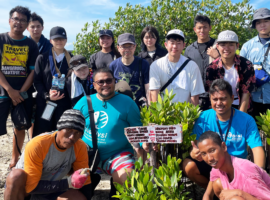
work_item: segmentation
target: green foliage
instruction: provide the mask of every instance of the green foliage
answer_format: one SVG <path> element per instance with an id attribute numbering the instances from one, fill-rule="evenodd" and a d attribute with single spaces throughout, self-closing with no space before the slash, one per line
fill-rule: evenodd
<path id="1" fill-rule="evenodd" d="M 258 128 L 263 131 L 266 137 L 268 145 L 270 145 L 270 111 L 268 108 L 266 112 L 264 115 L 260 113 L 260 116 L 256 116 L 257 121 L 256 123 L 258 124 Z"/>
<path id="2" fill-rule="evenodd" d="M 150 107 L 143 107 L 141 110 L 141 119 L 144 126 L 146 126 L 150 123 L 161 125 L 174 125 L 181 124 L 183 132 L 183 142 L 181 145 L 183 150 L 187 150 L 191 145 L 191 141 L 195 140 L 196 135 L 189 135 L 192 133 L 194 122 L 200 115 L 201 112 L 198 104 L 195 108 L 195 106 L 188 102 L 180 103 L 182 102 L 173 103 L 172 100 L 175 95 L 172 90 L 170 92 L 166 89 L 162 99 L 160 95 L 158 95 L 158 102 L 151 102 Z"/>
<path id="3" fill-rule="evenodd" d="M 227 30 L 231 30 L 236 32 L 239 38 L 240 46 L 245 42 L 256 35 L 256 30 L 250 28 L 252 17 L 254 11 L 249 3 L 249 0 L 243 0 L 242 2 L 234 3 L 230 0 L 152 0 L 150 6 L 145 7 L 139 4 L 133 6 L 129 3 L 127 3 L 125 8 L 120 6 L 114 18 L 110 18 L 108 23 L 106 23 L 101 27 L 99 21 L 92 22 L 92 26 L 87 22 L 81 33 L 77 34 L 77 39 L 75 45 L 74 54 L 80 53 L 88 57 L 99 50 L 97 47 L 98 42 L 98 38 L 97 34 L 98 30 L 106 28 L 113 30 L 116 38 L 121 34 L 127 32 L 134 34 L 136 39 L 138 53 L 140 50 L 140 35 L 144 27 L 151 25 L 157 28 L 159 32 L 161 40 L 161 44 L 164 45 L 165 37 L 168 31 L 175 28 L 180 29 L 184 32 L 186 39 L 186 47 L 197 39 L 196 35 L 193 30 L 195 15 L 200 14 L 206 15 L 212 20 L 212 29 L 210 33 L 211 37 L 216 38 L 221 31 Z M 92 27 L 89 33 L 88 31 L 88 27 Z M 90 53 L 86 54 L 86 49 Z"/>
<path id="4" fill-rule="evenodd" d="M 179 158 L 177 161 L 175 157 L 171 158 L 169 154 L 167 161 L 167 165 L 163 164 L 157 169 L 155 169 L 155 176 L 150 175 L 152 168 L 147 165 L 146 163 L 143 167 L 143 162 L 141 158 L 135 163 L 135 168 L 128 177 L 125 184 L 121 185 L 117 183 L 114 183 L 118 191 L 117 195 L 113 196 L 113 197 L 125 200 L 185 200 L 188 193 L 184 191 L 184 184 L 179 185 L 182 176 L 182 172 L 179 167 L 181 161 Z"/>

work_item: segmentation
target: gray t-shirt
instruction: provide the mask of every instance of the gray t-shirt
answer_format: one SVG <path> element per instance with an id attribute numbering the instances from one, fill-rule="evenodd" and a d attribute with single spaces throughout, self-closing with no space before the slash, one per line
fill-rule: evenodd
<path id="1" fill-rule="evenodd" d="M 90 57 L 90 66 L 93 70 L 104 67 L 109 67 L 110 63 L 114 60 L 116 59 L 116 57 L 114 53 L 112 51 L 108 53 L 104 53 L 101 51 L 98 52 L 94 54 Z"/>

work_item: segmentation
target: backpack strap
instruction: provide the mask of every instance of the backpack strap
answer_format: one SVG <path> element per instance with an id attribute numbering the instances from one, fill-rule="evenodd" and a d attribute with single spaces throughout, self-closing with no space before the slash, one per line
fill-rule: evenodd
<path id="1" fill-rule="evenodd" d="M 92 105 L 91 97 L 88 94 L 87 99 L 88 109 L 90 121 L 91 133 L 92 139 L 93 149 L 97 150 L 98 149 L 97 144 L 97 138 L 95 125 L 94 112 Z"/>
<path id="2" fill-rule="evenodd" d="M 172 82 L 176 77 L 179 73 L 180 75 L 180 73 L 188 63 L 190 60 L 191 59 L 187 59 L 182 65 L 175 73 L 167 82 L 160 90 L 160 92 L 162 92 L 166 89 L 168 85 L 172 83 Z"/>

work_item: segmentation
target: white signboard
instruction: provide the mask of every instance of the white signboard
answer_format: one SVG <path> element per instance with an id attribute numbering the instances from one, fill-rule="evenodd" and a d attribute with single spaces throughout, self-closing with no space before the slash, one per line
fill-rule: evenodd
<path id="1" fill-rule="evenodd" d="M 132 127 L 125 128 L 125 134 L 127 138 L 130 143 L 142 143 L 140 142 L 147 143 L 182 143 L 183 138 L 182 131 L 182 126 L 180 125 L 169 125 L 165 126 L 161 125 L 154 125 L 152 126 Z"/>

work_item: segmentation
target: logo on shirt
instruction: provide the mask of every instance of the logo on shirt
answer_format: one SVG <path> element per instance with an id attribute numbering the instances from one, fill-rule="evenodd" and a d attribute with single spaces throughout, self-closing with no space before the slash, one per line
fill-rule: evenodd
<path id="1" fill-rule="evenodd" d="M 102 128 L 106 126 L 108 122 L 108 114 L 106 112 L 102 111 L 98 111 L 94 113 L 95 123 L 96 129 L 98 129 Z"/>
<path id="2" fill-rule="evenodd" d="M 24 77 L 27 75 L 26 68 L 26 64 L 28 59 L 29 47 L 27 46 L 17 46 L 8 44 L 4 44 L 3 48 L 2 59 L 2 67 L 1 69 L 3 74 L 5 74 L 5 76 L 9 76 Z"/>

